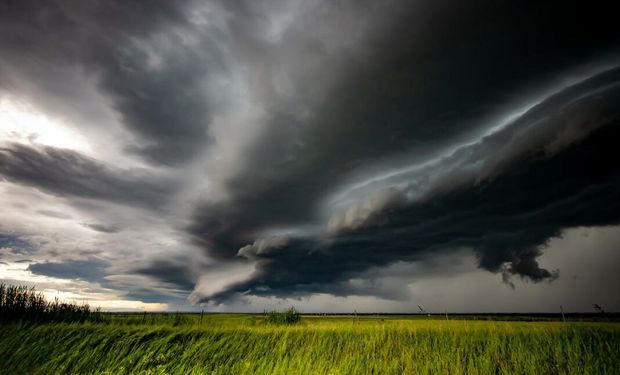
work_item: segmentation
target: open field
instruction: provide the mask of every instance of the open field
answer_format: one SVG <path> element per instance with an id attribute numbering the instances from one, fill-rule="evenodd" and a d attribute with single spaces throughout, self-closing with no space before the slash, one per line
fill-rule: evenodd
<path id="1" fill-rule="evenodd" d="M 304 316 L 300 324 L 290 326 L 265 324 L 262 315 L 243 315 L 136 314 L 109 316 L 106 323 L 73 323 L 7 324 L 0 326 L 0 356 L 3 373 L 79 374 L 101 373 L 118 374 L 141 373 L 148 374 L 187 373 L 240 374 L 539 374 L 620 374 L 620 324 L 611 322 L 505 321 L 483 320 L 445 320 L 411 316 L 358 316 L 356 320 L 350 316 Z"/>

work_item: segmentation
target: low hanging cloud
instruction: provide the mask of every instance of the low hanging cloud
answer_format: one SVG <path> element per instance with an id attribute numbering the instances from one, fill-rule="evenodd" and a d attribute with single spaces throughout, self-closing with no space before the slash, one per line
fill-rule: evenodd
<path id="1" fill-rule="evenodd" d="M 322 49 L 315 56 L 323 63 L 321 73 L 334 71 L 342 74 L 334 79 L 333 86 L 323 94 L 325 99 L 307 109 L 308 115 L 304 118 L 282 115 L 292 104 L 284 101 L 285 108 L 272 108 L 263 138 L 258 138 L 254 147 L 248 149 L 238 172 L 222 183 L 228 198 L 223 202 L 209 200 L 197 209 L 189 231 L 198 245 L 204 247 L 212 257 L 232 258 L 239 248 L 252 242 L 270 227 L 295 227 L 316 219 L 319 203 L 335 189 L 355 177 L 364 166 L 405 154 L 422 158 L 467 136 L 489 111 L 514 112 L 509 99 L 526 97 L 524 81 L 548 81 L 561 70 L 568 71 L 581 63 L 588 64 L 610 43 L 604 24 L 597 23 L 595 34 L 602 36 L 594 42 L 564 22 L 551 26 L 543 16 L 552 10 L 530 3 L 522 7 L 502 7 L 490 2 L 474 7 L 450 8 L 438 3 L 423 2 L 407 7 L 393 5 L 398 12 L 378 11 L 390 16 L 386 24 L 371 15 L 367 20 L 368 31 L 360 26 L 359 55 L 348 56 L 347 70 L 340 70 L 340 62 L 325 58 Z M 557 45 L 555 35 L 572 35 L 575 46 Z M 311 76 L 297 86 L 301 92 L 312 89 L 318 77 Z M 565 11 L 568 19 L 594 17 L 571 8 Z M 489 37 L 481 40 L 469 24 L 480 24 L 479 30 L 489 30 Z M 346 6 L 335 9 L 334 20 L 347 19 Z M 531 25 L 517 34 L 507 32 L 524 24 Z M 547 60 L 536 59 L 536 51 L 547 51 Z M 472 50 L 448 48 L 454 45 L 472 46 Z M 315 37 L 319 46 L 328 43 L 327 38 Z M 359 26 L 354 22 L 339 27 Z M 435 21 L 429 22 L 428 14 L 433 14 Z"/>
<path id="2" fill-rule="evenodd" d="M 550 271 L 541 267 L 536 259 L 542 255 L 542 251 L 538 248 L 534 247 L 530 247 L 522 250 L 518 253 L 513 253 L 511 261 L 502 269 L 502 280 L 514 289 L 515 287 L 510 277 L 512 275 L 519 275 L 522 277 L 526 277 L 535 282 L 539 282 L 544 280 L 553 281 L 559 277 L 559 270 Z"/>
<path id="3" fill-rule="evenodd" d="M 613 157 L 618 129 L 620 94 L 616 71 L 610 71 L 556 95 L 543 102 L 502 131 L 485 137 L 478 143 L 463 147 L 424 170 L 431 173 L 407 174 L 412 183 L 403 186 L 402 194 L 397 190 L 385 191 L 331 219 L 327 227 L 328 237 L 289 239 L 285 245 L 275 246 L 268 251 L 253 251 L 251 259 L 256 260 L 256 271 L 250 278 L 214 295 L 204 296 L 206 300 L 222 301 L 240 294 L 274 295 L 279 296 L 334 292 L 333 286 L 361 275 L 371 267 L 429 257 L 437 250 L 471 248 L 478 254 L 480 267 L 490 271 L 526 277 L 535 282 L 557 278 L 558 273 L 540 267 L 536 259 L 542 254 L 540 248 L 563 229 L 569 227 L 617 224 L 620 220 L 615 202 L 620 174 Z M 242 255 L 257 247 L 256 243 L 238 250 Z M 346 287 L 339 292 L 347 296 Z M 418 179 L 432 181 L 420 184 Z M 411 197 L 408 202 L 405 197 L 405 191 Z M 557 147 L 560 138 L 564 147 Z M 422 187 L 426 194 L 419 194 Z"/>

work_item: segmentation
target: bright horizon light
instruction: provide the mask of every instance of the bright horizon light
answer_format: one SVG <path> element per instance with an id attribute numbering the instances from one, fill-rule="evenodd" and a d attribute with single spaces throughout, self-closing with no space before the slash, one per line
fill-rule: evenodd
<path id="1" fill-rule="evenodd" d="M 43 293 L 47 300 L 52 301 L 56 298 L 63 302 L 71 302 L 79 304 L 88 303 L 92 309 L 99 308 L 104 311 L 164 311 L 169 309 L 168 304 L 162 303 L 151 303 L 134 300 L 128 300 L 122 299 L 112 291 L 107 294 L 103 288 L 101 292 L 90 292 L 86 293 L 81 289 L 92 288 L 93 284 L 72 279 L 65 279 L 33 274 L 27 267 L 31 264 L 25 263 L 8 262 L 5 264 L 0 264 L 0 273 L 5 279 L 18 280 L 17 285 L 24 285 L 28 286 L 37 285 L 46 285 L 46 287 L 36 291 Z M 84 283 L 83 288 L 77 287 L 78 285 Z"/>
<path id="2" fill-rule="evenodd" d="M 0 100 L 0 139 L 6 142 L 18 143 L 29 145 L 35 144 L 68 149 L 88 153 L 92 150 L 91 146 L 84 136 L 72 129 L 43 114 L 37 112 L 29 105 L 25 103 L 19 103 L 5 98 Z"/>

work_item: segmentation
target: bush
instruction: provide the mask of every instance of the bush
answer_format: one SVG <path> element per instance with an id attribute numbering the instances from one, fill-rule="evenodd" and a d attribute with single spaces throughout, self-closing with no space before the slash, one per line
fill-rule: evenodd
<path id="1" fill-rule="evenodd" d="M 291 307 L 285 311 L 281 312 L 273 311 L 266 313 L 265 320 L 267 323 L 276 324 L 294 324 L 298 323 L 301 319 L 300 312 L 296 311 L 294 307 Z"/>

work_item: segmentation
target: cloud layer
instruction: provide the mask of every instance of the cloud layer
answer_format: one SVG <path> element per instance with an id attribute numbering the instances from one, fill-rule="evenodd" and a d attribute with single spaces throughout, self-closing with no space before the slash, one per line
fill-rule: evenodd
<path id="1" fill-rule="evenodd" d="M 404 269 L 426 276 L 460 271 L 442 259 L 473 253 L 476 266 L 513 286 L 519 278 L 537 283 L 563 277 L 562 270 L 540 262 L 547 245 L 571 228 L 619 225 L 619 171 L 614 160 L 620 113 L 620 46 L 612 11 L 602 1 L 584 6 L 562 2 L 466 3 L 451 1 L 218 1 L 92 2 L 56 1 L 9 1 L 0 5 L 0 185 L 4 217 L 0 222 L 1 258 L 9 266 L 25 260 L 22 277 L 70 280 L 113 291 L 117 297 L 146 302 L 236 304 L 240 299 L 303 298 L 326 294 L 346 298 L 406 299 L 397 286 L 410 278 L 404 271 L 382 288 L 371 280 L 385 270 Z"/>

